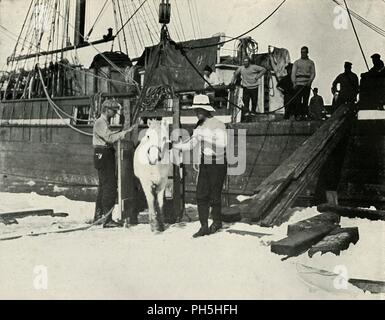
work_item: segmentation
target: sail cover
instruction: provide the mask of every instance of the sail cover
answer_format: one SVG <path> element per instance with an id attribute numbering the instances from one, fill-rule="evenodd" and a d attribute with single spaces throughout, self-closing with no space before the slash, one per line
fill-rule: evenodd
<path id="1" fill-rule="evenodd" d="M 142 58 L 146 70 L 145 77 L 145 84 L 149 86 L 170 85 L 176 92 L 181 91 L 194 91 L 204 89 L 204 81 L 192 67 L 177 47 L 175 43 L 168 42 L 164 45 L 160 44 L 156 46 L 146 48 Z M 177 44 L 185 48 L 186 54 L 189 59 L 202 74 L 206 64 L 214 69 L 216 62 L 217 64 L 218 45 L 220 37 L 209 38 L 189 41 Z M 193 49 L 193 47 L 209 46 L 205 48 Z"/>

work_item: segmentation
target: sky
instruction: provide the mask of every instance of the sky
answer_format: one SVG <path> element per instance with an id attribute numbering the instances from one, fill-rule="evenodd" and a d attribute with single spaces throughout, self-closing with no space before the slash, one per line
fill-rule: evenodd
<path id="1" fill-rule="evenodd" d="M 286 48 L 290 51 L 292 60 L 299 58 L 300 47 L 304 45 L 308 46 L 310 50 L 310 58 L 316 63 L 317 75 L 314 85 L 320 88 L 320 93 L 329 102 L 331 97 L 330 89 L 331 83 L 338 74 L 343 71 L 343 64 L 347 59 L 353 63 L 353 70 L 358 74 L 366 71 L 366 67 L 347 15 L 338 10 L 332 0 L 289 0 L 266 22 L 250 34 L 259 44 L 259 52 L 266 52 L 269 45 Z M 171 0 L 173 13 L 173 19 L 171 23 L 171 36 L 177 39 L 175 25 L 182 21 L 186 38 L 191 39 L 197 36 L 207 37 L 222 32 L 229 36 L 236 36 L 255 26 L 275 9 L 283 0 Z M 25 0 L 0 0 L 0 24 L 15 34 L 19 33 L 29 2 Z M 385 0 L 347 0 L 349 7 L 373 23 L 385 30 Z M 374 32 L 354 19 L 359 37 L 362 43 L 362 47 L 369 64 L 371 54 L 377 52 L 385 56 L 385 38 Z M 0 29 L 0 71 L 3 67 L 7 57 L 11 54 L 15 41 L 7 36 L 4 31 Z M 115 26 L 111 5 L 98 23 L 93 34 L 94 39 L 101 38 L 108 26 Z M 87 22 L 88 28 L 103 5 L 104 0 L 88 0 Z M 97 52 L 93 48 L 80 50 L 78 54 L 81 62 L 88 67 Z M 200 23 L 195 21 L 195 35 L 193 30 L 190 15 L 191 2 L 195 3 Z M 149 0 L 155 13 L 158 0 Z M 110 49 L 110 45 L 98 47 L 102 51 Z M 131 45 L 129 49 L 130 56 L 136 55 Z M 231 43 L 225 48 L 233 49 L 235 43 Z M 132 0 L 126 0 L 127 4 Z"/>

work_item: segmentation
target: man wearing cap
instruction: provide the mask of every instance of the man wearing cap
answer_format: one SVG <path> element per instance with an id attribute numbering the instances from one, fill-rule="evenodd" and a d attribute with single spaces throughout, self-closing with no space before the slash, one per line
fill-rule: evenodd
<path id="1" fill-rule="evenodd" d="M 301 48 L 301 58 L 295 61 L 293 65 L 292 74 L 292 82 L 294 87 L 295 93 L 295 100 L 297 118 L 303 120 L 307 117 L 308 113 L 308 107 L 311 87 L 316 75 L 316 71 L 314 62 L 309 58 L 309 48 L 305 46 Z"/>
<path id="2" fill-rule="evenodd" d="M 118 227 L 120 225 L 112 220 L 112 209 L 114 208 L 117 195 L 117 180 L 115 170 L 115 150 L 113 144 L 118 141 L 123 139 L 133 128 L 127 131 L 115 132 L 110 129 L 110 120 L 115 117 L 120 106 L 115 100 L 106 100 L 102 106 L 102 114 L 96 121 L 94 125 L 93 132 L 94 160 L 95 167 L 98 171 L 98 177 L 99 181 L 98 192 L 96 203 L 94 222 L 100 221 L 103 216 L 108 215 L 103 225 L 105 228 Z"/>
<path id="3" fill-rule="evenodd" d="M 385 69 L 383 60 L 381 60 L 381 58 L 380 54 L 376 53 L 371 56 L 373 66 L 369 71 L 370 75 L 371 74 L 385 73 Z"/>
<path id="4" fill-rule="evenodd" d="M 338 93 L 337 97 L 335 101 L 336 108 L 342 104 L 349 103 L 355 103 L 357 99 L 357 95 L 359 91 L 359 80 L 357 75 L 352 72 L 352 62 L 345 62 L 344 67 L 345 71 L 339 75 L 337 77 L 333 82 L 331 91 L 334 96 Z M 340 86 L 340 90 L 338 92 L 337 88 L 338 84 Z"/>
<path id="5" fill-rule="evenodd" d="M 198 180 L 196 193 L 199 217 L 201 228 L 193 237 L 195 238 L 215 233 L 222 228 L 221 207 L 221 201 L 223 185 L 227 174 L 226 147 L 227 147 L 227 134 L 225 124 L 213 117 L 211 113 L 216 110 L 210 105 L 210 101 L 208 95 L 198 95 L 194 97 L 192 109 L 194 109 L 199 120 L 196 128 L 191 138 L 188 142 L 175 145 L 172 148 L 183 151 L 187 151 L 199 146 L 200 162 Z M 213 222 L 209 228 L 208 223 L 210 208 Z"/>
<path id="6" fill-rule="evenodd" d="M 232 84 L 236 83 L 239 76 L 240 76 L 242 81 L 241 84 L 243 88 L 243 101 L 245 112 L 246 114 L 243 113 L 242 114 L 242 119 L 243 121 L 246 115 L 250 110 L 250 99 L 252 103 L 252 110 L 254 113 L 257 112 L 258 100 L 258 96 L 260 80 L 259 79 L 265 74 L 267 70 L 263 67 L 251 63 L 250 58 L 246 57 L 243 62 L 243 66 L 239 67 L 235 72 L 232 80 Z"/>

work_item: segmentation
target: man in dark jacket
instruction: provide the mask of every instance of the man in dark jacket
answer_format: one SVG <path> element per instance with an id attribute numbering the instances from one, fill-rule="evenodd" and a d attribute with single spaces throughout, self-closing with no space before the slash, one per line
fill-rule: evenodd
<path id="1" fill-rule="evenodd" d="M 294 100 L 294 94 L 295 94 L 291 77 L 292 69 L 293 65 L 294 64 L 290 63 L 286 66 L 287 75 L 280 80 L 277 85 L 277 88 L 283 92 L 284 96 L 284 100 L 285 110 L 284 119 L 289 119 L 293 116 L 296 116 L 296 110 Z"/>
<path id="2" fill-rule="evenodd" d="M 337 77 L 334 81 L 332 85 L 332 92 L 335 96 L 338 91 L 338 94 L 337 98 L 335 101 L 335 108 L 345 103 L 355 103 L 357 99 L 357 95 L 359 91 L 359 83 L 358 76 L 352 72 L 352 62 L 345 62 L 344 67 L 345 71 L 339 75 Z M 339 83 L 340 87 L 339 93 L 337 87 Z"/>

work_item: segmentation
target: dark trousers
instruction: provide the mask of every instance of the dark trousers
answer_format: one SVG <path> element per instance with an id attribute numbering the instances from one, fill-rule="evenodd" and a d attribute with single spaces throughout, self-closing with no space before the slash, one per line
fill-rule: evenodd
<path id="1" fill-rule="evenodd" d="M 291 116 L 295 116 L 296 114 L 295 105 L 293 100 L 294 94 L 292 93 L 286 93 L 284 96 L 284 102 L 285 108 L 284 119 L 290 119 Z"/>
<path id="2" fill-rule="evenodd" d="M 249 112 L 250 108 L 250 99 L 252 103 L 252 107 L 251 111 L 255 112 L 257 111 L 258 101 L 258 88 L 252 89 L 243 88 L 243 97 L 244 111 L 242 117 L 243 118 L 245 112 Z"/>
<path id="3" fill-rule="evenodd" d="M 100 218 L 100 214 L 105 215 L 115 206 L 117 195 L 117 179 L 115 169 L 115 150 L 112 148 L 95 148 L 94 157 L 94 161 L 95 167 L 98 171 L 98 177 L 99 181 L 97 198 L 96 203 L 96 210 L 95 219 Z M 112 220 L 112 215 L 110 215 L 107 222 Z M 99 212 L 99 217 L 97 213 L 97 212 Z"/>
<path id="4" fill-rule="evenodd" d="M 309 99 L 311 90 L 311 86 L 300 86 L 299 84 L 295 90 L 295 97 L 294 101 L 296 110 L 296 116 L 307 116 L 309 111 Z"/>
<path id="5" fill-rule="evenodd" d="M 219 224 L 222 220 L 221 215 L 221 201 L 222 191 L 224 183 L 227 173 L 227 164 L 201 164 L 198 179 L 197 189 L 196 193 L 199 217 L 200 221 L 202 225 L 208 225 L 208 220 L 211 206 L 211 211 L 212 219 Z"/>

